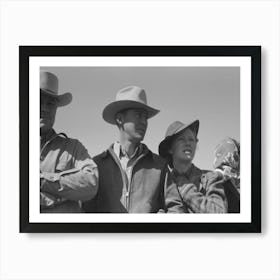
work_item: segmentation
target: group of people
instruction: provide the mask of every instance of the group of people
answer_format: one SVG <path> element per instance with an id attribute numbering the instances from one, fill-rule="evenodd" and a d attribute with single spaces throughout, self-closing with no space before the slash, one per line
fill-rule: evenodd
<path id="1" fill-rule="evenodd" d="M 103 111 L 103 119 L 108 123 L 117 127 L 119 131 L 119 138 L 105 151 L 92 158 L 85 147 L 78 140 L 69 138 L 65 133 L 56 133 L 53 128 L 57 108 L 69 104 L 72 99 L 71 93 L 58 94 L 58 77 L 50 72 L 40 71 L 40 139 L 41 143 L 40 162 L 40 213 L 236 213 L 240 212 L 240 145 L 234 138 L 225 138 L 216 148 L 214 162 L 212 171 L 202 170 L 195 166 L 193 162 L 198 141 L 199 120 L 186 123 L 175 121 L 167 129 L 165 137 L 160 143 L 158 150 L 159 155 L 152 152 L 143 142 L 147 128 L 148 120 L 158 114 L 159 110 L 148 106 L 145 90 L 136 86 L 131 86 L 121 89 L 116 95 L 116 99 L 105 107 Z"/>

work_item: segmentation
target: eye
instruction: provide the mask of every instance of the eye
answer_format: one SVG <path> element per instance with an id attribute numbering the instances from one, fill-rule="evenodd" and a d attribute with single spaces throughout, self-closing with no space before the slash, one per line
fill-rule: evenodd
<path id="1" fill-rule="evenodd" d="M 176 142 L 177 140 L 177 142 L 181 142 L 185 140 L 182 138 L 177 138 Z"/>
<path id="2" fill-rule="evenodd" d="M 148 115 L 146 111 L 143 111 L 142 114 L 143 117 L 147 119 L 148 117 Z"/>

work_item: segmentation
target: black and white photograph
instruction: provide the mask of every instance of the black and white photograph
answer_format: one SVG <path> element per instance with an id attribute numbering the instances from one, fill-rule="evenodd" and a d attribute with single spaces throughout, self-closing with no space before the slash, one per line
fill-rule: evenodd
<path id="1" fill-rule="evenodd" d="M 278 185 L 280 173 L 280 1 L 276 0 L 195 0 L 154 0 L 150 1 L 134 0 L 79 1 L 75 0 L 46 1 L 2 0 L 0 4 L 0 273 L 0 279 L 57 280 L 152 280 L 280 280 L 280 189 Z"/>
<path id="2" fill-rule="evenodd" d="M 102 48 L 86 47 L 30 47 L 20 46 L 21 66 L 29 70 L 29 112 L 25 112 L 25 105 L 21 104 L 22 112 L 28 122 L 22 121 L 21 128 L 29 125 L 29 153 L 28 158 L 22 146 L 22 169 L 29 166 L 30 170 L 41 170 L 36 177 L 33 171 L 28 184 L 21 183 L 21 231 L 67 231 L 67 226 L 76 224 L 73 231 L 143 232 L 156 231 L 181 232 L 210 231 L 217 232 L 260 231 L 259 182 L 255 180 L 260 163 L 253 167 L 250 159 L 260 157 L 259 139 L 252 136 L 260 137 L 260 123 L 252 124 L 252 112 L 254 119 L 259 118 L 260 87 L 256 78 L 260 73 L 260 46 L 246 47 L 106 47 Z M 23 86 L 20 95 L 27 89 L 22 74 L 20 80 Z"/>

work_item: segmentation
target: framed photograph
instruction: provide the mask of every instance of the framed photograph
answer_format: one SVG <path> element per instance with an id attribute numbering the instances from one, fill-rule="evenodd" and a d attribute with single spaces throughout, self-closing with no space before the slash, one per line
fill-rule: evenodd
<path id="1" fill-rule="evenodd" d="M 19 46 L 20 149 L 20 232 L 138 232 L 175 232 L 261 232 L 261 46 Z"/>

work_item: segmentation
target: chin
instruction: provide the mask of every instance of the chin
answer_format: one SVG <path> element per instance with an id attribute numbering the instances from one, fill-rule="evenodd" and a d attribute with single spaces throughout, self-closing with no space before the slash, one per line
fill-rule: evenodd
<path id="1" fill-rule="evenodd" d="M 53 128 L 45 124 L 40 124 L 40 134 L 43 134 L 48 132 Z"/>
<path id="2" fill-rule="evenodd" d="M 136 144 L 140 143 L 143 139 L 143 137 L 134 137 L 132 141 L 133 142 Z"/>
<path id="3" fill-rule="evenodd" d="M 40 127 L 46 127 L 50 126 L 50 124 L 49 120 L 45 119 L 41 119 L 40 122 Z"/>
<path id="4" fill-rule="evenodd" d="M 145 135 L 139 134 L 137 134 L 135 138 L 141 140 L 142 141 L 143 140 Z"/>
<path id="5" fill-rule="evenodd" d="M 193 157 L 184 155 L 184 156 L 181 157 L 182 160 L 186 162 L 191 162 L 193 159 Z"/>

